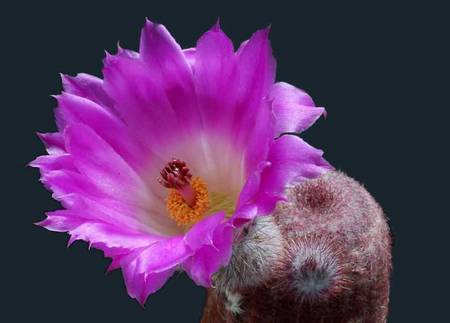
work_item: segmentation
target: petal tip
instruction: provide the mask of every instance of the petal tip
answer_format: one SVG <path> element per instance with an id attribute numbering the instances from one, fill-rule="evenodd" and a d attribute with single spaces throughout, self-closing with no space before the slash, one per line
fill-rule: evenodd
<path id="1" fill-rule="evenodd" d="M 221 31 L 220 18 L 221 17 L 217 17 L 217 19 L 215 23 L 210 30 L 216 32 L 217 32 Z"/>
<path id="2" fill-rule="evenodd" d="M 145 21 L 143 29 L 143 31 L 152 31 L 154 29 L 158 28 L 161 24 L 152 21 L 148 18 L 146 18 Z"/>
<path id="3" fill-rule="evenodd" d="M 25 165 L 26 167 L 39 168 L 39 164 L 38 161 L 39 157 L 38 157 L 33 160 L 29 162 Z"/>
<path id="4" fill-rule="evenodd" d="M 67 243 L 67 248 L 69 248 L 77 239 L 76 237 L 72 236 L 71 235 Z"/>
<path id="5" fill-rule="evenodd" d="M 104 58 L 104 62 L 108 61 L 115 56 L 109 52 L 107 51 L 109 50 L 104 50 L 105 57 Z"/>
<path id="6" fill-rule="evenodd" d="M 125 50 L 121 47 L 120 42 L 120 40 L 118 40 L 116 44 L 117 49 L 117 53 L 119 53 Z"/>
<path id="7" fill-rule="evenodd" d="M 271 23 L 264 28 L 259 30 L 255 33 L 255 37 L 256 35 L 260 35 L 263 39 L 267 41 L 269 37 L 269 35 L 272 27 Z"/>
<path id="8" fill-rule="evenodd" d="M 61 73 L 62 72 L 58 73 L 60 77 L 62 82 L 64 83 L 65 82 L 70 81 L 70 80 L 72 77 L 67 74 Z"/>
<path id="9" fill-rule="evenodd" d="M 33 223 L 33 225 L 40 227 L 45 227 L 46 221 L 47 223 L 47 219 L 43 219 L 43 220 L 36 222 Z"/>

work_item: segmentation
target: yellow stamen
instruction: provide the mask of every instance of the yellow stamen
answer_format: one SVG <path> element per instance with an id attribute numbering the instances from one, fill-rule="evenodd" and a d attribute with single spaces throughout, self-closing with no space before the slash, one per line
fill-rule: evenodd
<path id="1" fill-rule="evenodd" d="M 210 205 L 207 186 L 205 182 L 199 177 L 193 177 L 190 184 L 195 193 L 195 202 L 191 207 L 187 204 L 180 192 L 175 189 L 169 189 L 166 206 L 170 217 L 181 227 L 188 229 L 203 218 L 208 210 Z"/>

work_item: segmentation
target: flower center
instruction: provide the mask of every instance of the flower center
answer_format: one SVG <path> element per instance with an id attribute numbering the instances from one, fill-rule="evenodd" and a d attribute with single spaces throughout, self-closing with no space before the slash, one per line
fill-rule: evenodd
<path id="1" fill-rule="evenodd" d="M 209 207 L 209 200 L 207 187 L 205 182 L 199 177 L 193 177 L 185 162 L 178 159 L 173 158 L 172 161 L 168 162 L 161 172 L 161 176 L 158 180 L 160 184 L 169 189 L 169 193 L 167 199 L 166 206 L 169 216 L 180 226 L 187 229 L 197 222 L 202 219 Z"/>
<path id="2" fill-rule="evenodd" d="M 229 194 L 213 192 L 209 192 L 206 183 L 202 178 L 195 176 L 193 177 L 185 162 L 178 159 L 173 158 L 163 169 L 160 173 L 161 177 L 158 180 L 160 184 L 169 189 L 169 191 L 166 202 L 166 206 L 169 217 L 173 219 L 177 225 L 186 230 L 202 219 L 206 214 L 210 214 L 219 211 L 224 211 L 229 217 L 234 211 L 234 201 Z"/>

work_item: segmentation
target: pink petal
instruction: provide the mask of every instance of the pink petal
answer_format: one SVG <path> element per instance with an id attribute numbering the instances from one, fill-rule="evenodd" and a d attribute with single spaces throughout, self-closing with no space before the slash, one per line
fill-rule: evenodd
<path id="1" fill-rule="evenodd" d="M 216 131 L 230 130 L 235 113 L 237 96 L 239 75 L 237 67 L 237 61 L 232 42 L 223 32 L 217 23 L 214 27 L 201 36 L 197 43 L 196 51 L 194 56 L 196 61 L 193 63 L 194 75 L 194 80 L 201 112 L 205 122 L 205 126 Z"/>
<path id="2" fill-rule="evenodd" d="M 221 232 L 223 236 L 217 244 L 217 246 L 213 245 L 206 245 L 197 250 L 196 253 L 182 264 L 183 268 L 189 276 L 192 279 L 199 285 L 205 287 L 211 287 L 211 276 L 223 266 L 227 264 L 231 256 L 232 240 L 232 226 L 223 224 L 222 227 L 225 231 Z"/>
<path id="3" fill-rule="evenodd" d="M 43 173 L 47 173 L 51 171 L 58 170 L 66 170 L 75 171 L 76 169 L 73 163 L 72 158 L 69 154 L 63 153 L 65 154 L 49 155 L 45 155 L 37 157 L 34 161 L 30 162 L 30 166 L 39 168 Z"/>
<path id="4" fill-rule="evenodd" d="M 85 222 L 85 220 L 81 218 L 68 215 L 66 210 L 62 210 L 60 211 L 56 211 L 52 213 L 49 212 L 47 215 L 47 218 L 35 224 L 45 228 L 51 231 L 60 232 L 67 232 L 79 226 Z"/>
<path id="5" fill-rule="evenodd" d="M 147 20 L 141 34 L 140 49 L 140 54 L 143 61 L 147 64 L 149 72 L 155 78 L 157 78 L 166 94 L 172 108 L 175 112 L 176 116 L 182 121 L 184 129 L 197 130 L 202 125 L 202 121 L 197 106 L 194 86 L 191 69 L 183 53 L 181 48 L 163 25 L 157 24 Z"/>
<path id="6" fill-rule="evenodd" d="M 234 227 L 239 227 L 248 222 L 252 220 L 259 215 L 260 215 L 259 212 L 258 207 L 256 203 L 256 198 L 253 203 L 247 204 L 242 206 L 237 209 L 230 221 Z"/>
<path id="7" fill-rule="evenodd" d="M 239 94 L 238 108 L 235 118 L 235 130 L 238 135 L 237 143 L 245 143 L 246 149 L 246 173 L 250 174 L 265 157 L 268 151 L 268 145 L 274 136 L 273 128 L 274 122 L 270 107 L 264 99 L 268 94 L 271 87 L 275 79 L 275 61 L 272 55 L 270 44 L 268 37 L 269 29 L 257 31 L 245 44 L 242 44 L 237 53 L 238 65 L 240 75 L 239 86 Z"/>
<path id="8" fill-rule="evenodd" d="M 225 216 L 225 212 L 218 212 L 214 214 L 207 217 L 196 224 L 186 233 L 184 239 L 187 245 L 194 250 L 198 249 L 204 245 L 213 245 L 213 237 L 214 231 L 217 227 L 223 220 Z"/>
<path id="9" fill-rule="evenodd" d="M 237 55 L 237 62 L 240 76 L 239 78 L 238 109 L 235 118 L 236 127 L 239 132 L 240 139 L 246 141 L 251 136 L 257 135 L 250 127 L 255 125 L 255 119 L 263 108 L 260 106 L 263 100 L 268 93 L 275 79 L 275 61 L 272 55 L 270 44 L 268 37 L 269 29 L 257 31 L 245 44 L 244 42 L 238 50 Z"/>
<path id="10" fill-rule="evenodd" d="M 73 77 L 66 75 L 61 75 L 62 80 L 64 89 L 68 93 L 70 93 L 90 100 L 100 105 L 111 112 L 113 112 L 113 102 L 104 90 L 103 85 L 103 80 L 96 77 L 88 74 L 81 73 Z"/>
<path id="11" fill-rule="evenodd" d="M 192 255 L 193 251 L 185 245 L 182 237 L 173 238 L 162 240 L 146 248 L 137 250 L 122 259 L 121 263 L 128 292 L 131 297 L 135 298 L 142 304 L 144 304 L 149 294 L 154 292 L 160 288 L 174 272 L 179 264 Z"/>
<path id="12" fill-rule="evenodd" d="M 62 202 L 67 207 L 71 205 L 71 200 L 70 195 L 75 193 L 93 197 L 105 197 L 105 195 L 96 185 L 89 181 L 82 175 L 76 171 L 66 170 L 56 170 L 49 172 L 43 172 L 41 180 L 45 186 L 53 192 L 53 197 L 57 200 Z"/>
<path id="13" fill-rule="evenodd" d="M 275 120 L 267 102 L 263 102 L 252 123 L 254 124 L 251 135 L 246 146 L 245 159 L 245 172 L 247 176 L 257 169 L 258 165 L 267 158 L 267 153 L 268 155 L 270 145 L 274 139 L 274 126 Z"/>
<path id="14" fill-rule="evenodd" d="M 271 166 L 266 168 L 262 174 L 261 179 L 260 188 L 258 194 L 261 200 L 271 197 L 283 197 L 286 186 L 296 181 L 300 181 L 315 178 L 326 171 L 333 168 L 322 157 L 323 152 L 309 145 L 297 136 L 291 135 L 284 135 L 272 143 L 267 160 L 271 163 Z"/>
<path id="15" fill-rule="evenodd" d="M 175 267 L 193 254 L 193 250 L 186 246 L 182 236 L 165 239 L 146 248 L 138 252 L 136 259 L 137 262 L 136 273 L 151 273 L 162 272 Z M 123 261 L 128 261 L 128 258 Z"/>
<path id="16" fill-rule="evenodd" d="M 106 142 L 92 130 L 84 125 L 80 124 L 74 124 L 67 127 L 65 131 L 67 151 L 72 155 L 74 163 L 80 173 L 106 195 L 120 200 L 137 201 L 147 202 L 150 195 L 142 180 L 122 157 Z"/>
<path id="17" fill-rule="evenodd" d="M 119 228 L 113 225 L 99 221 L 94 221 L 79 216 L 78 213 L 70 210 L 60 210 L 47 213 L 47 218 L 38 224 L 52 231 L 67 232 L 71 235 L 71 242 L 78 240 L 83 240 L 88 242 L 92 246 L 100 249 L 106 252 L 110 249 L 120 249 L 128 251 L 146 247 L 159 241 L 164 238 L 153 235 L 140 233 L 135 231 L 123 228 Z"/>
<path id="18" fill-rule="evenodd" d="M 163 82 L 160 75 L 154 72 L 138 57 L 128 55 L 126 52 L 121 52 L 114 56 L 108 55 L 105 60 L 103 73 L 105 78 L 104 85 L 106 92 L 114 99 L 117 112 L 127 125 L 135 140 L 146 146 L 148 150 L 164 158 L 171 157 L 169 151 L 165 151 L 165 143 L 175 142 L 178 139 L 186 135 L 183 124 L 175 112 L 163 87 Z"/>
<path id="19" fill-rule="evenodd" d="M 136 141 L 131 136 L 125 124 L 119 119 L 102 106 L 88 99 L 75 95 L 66 93 L 57 96 L 59 113 L 66 124 L 81 123 L 89 127 L 93 130 L 103 139 L 125 160 L 133 166 L 137 168 L 143 167 L 146 163 L 150 163 L 148 159 L 143 159 L 142 156 L 149 155 L 142 147 L 138 146 Z"/>
<path id="20" fill-rule="evenodd" d="M 228 262 L 231 255 L 233 231 L 233 227 L 227 222 L 222 222 L 225 214 L 223 212 L 219 212 L 214 215 L 208 217 L 195 225 L 185 236 L 185 240 L 188 245 L 196 251 L 191 257 L 183 262 L 183 268 L 191 278 L 198 284 L 208 288 L 211 284 L 211 275 Z"/>
<path id="21" fill-rule="evenodd" d="M 156 235 L 166 234 L 173 235 L 179 234 L 180 232 L 173 222 L 165 214 L 161 214 L 160 210 L 143 209 L 133 204 L 124 203 L 113 199 L 88 196 L 85 192 L 77 193 L 76 192 L 63 196 L 64 206 L 69 208 L 73 212 L 77 214 L 77 216 L 89 219 L 91 221 L 101 221 L 118 227 L 136 231 L 136 232 L 149 233 Z"/>
<path id="22" fill-rule="evenodd" d="M 316 107 L 310 96 L 303 91 L 287 83 L 279 82 L 274 85 L 270 93 L 269 98 L 272 102 L 272 106 L 276 121 L 275 124 L 275 134 L 278 135 L 284 132 L 302 132 L 311 126 L 319 117 L 325 113 L 325 109 Z"/>
<path id="23" fill-rule="evenodd" d="M 106 256 L 112 257 L 113 261 L 109 269 L 122 267 L 129 295 L 143 304 L 148 296 L 160 288 L 174 272 L 177 262 L 173 262 L 169 269 L 165 270 L 151 271 L 145 268 L 141 268 L 146 262 L 155 260 L 155 255 L 150 255 L 148 251 L 154 245 L 163 246 L 165 241 L 160 238 L 146 234 L 140 234 L 115 227 L 101 222 L 91 222 L 79 217 L 68 209 L 49 213 L 47 219 L 37 224 L 44 226 L 51 231 L 68 232 L 71 234 L 70 244 L 77 240 L 83 240 L 89 242 L 90 246 L 103 250 Z M 169 243 L 166 247 L 165 253 L 158 246 L 150 250 L 155 251 L 159 250 L 160 258 L 168 264 L 167 258 L 169 258 L 173 261 L 175 257 L 166 257 L 168 251 L 173 245 Z M 169 256 L 173 255 L 170 249 Z M 132 256 L 132 261 L 127 260 Z M 145 259 L 150 256 L 152 259 Z"/>
<path id="24" fill-rule="evenodd" d="M 156 236 L 152 236 L 147 234 L 138 234 L 132 231 L 127 231 L 121 228 L 102 223 L 94 223 L 86 222 L 70 231 L 72 241 L 77 240 L 89 241 L 90 245 L 99 249 L 116 248 L 123 248 L 131 250 L 156 243 L 160 238 Z"/>
<path id="25" fill-rule="evenodd" d="M 150 294 L 154 293 L 161 288 L 174 273 L 177 269 L 173 268 L 166 271 L 162 272 L 146 274 L 144 276 L 144 287 L 141 293 L 137 299 L 142 306 Z"/>
<path id="26" fill-rule="evenodd" d="M 263 161 L 258 165 L 256 170 L 248 176 L 247 180 L 245 184 L 240 193 L 237 205 L 237 209 L 246 204 L 251 204 L 260 187 L 261 175 L 265 168 L 270 167 L 271 163 L 267 161 Z"/>
<path id="27" fill-rule="evenodd" d="M 192 70 L 195 63 L 195 58 L 196 48 L 189 48 L 187 49 L 183 49 L 183 53 L 188 64 L 191 69 Z"/>
<path id="28" fill-rule="evenodd" d="M 296 181 L 301 181 L 316 177 L 332 168 L 322 157 L 323 152 L 310 146 L 297 136 L 291 135 L 285 135 L 272 142 L 267 158 L 266 163 L 261 163 L 255 172 L 250 176 L 241 193 L 236 211 L 231 220 L 233 225 L 237 227 L 257 216 L 266 215 L 272 212 L 277 202 L 285 199 L 285 190 L 287 186 Z"/>
<path id="29" fill-rule="evenodd" d="M 57 132 L 55 133 L 38 133 L 38 135 L 41 140 L 44 144 L 49 154 L 62 154 L 66 152 L 65 148 L 64 137 L 61 133 Z"/>
<path id="30" fill-rule="evenodd" d="M 136 299 L 143 306 L 149 294 L 153 293 L 163 286 L 173 273 L 174 273 L 175 269 L 173 268 L 164 272 L 154 273 L 136 273 L 136 261 L 127 264 L 123 266 L 123 274 L 125 282 L 129 296 Z"/>

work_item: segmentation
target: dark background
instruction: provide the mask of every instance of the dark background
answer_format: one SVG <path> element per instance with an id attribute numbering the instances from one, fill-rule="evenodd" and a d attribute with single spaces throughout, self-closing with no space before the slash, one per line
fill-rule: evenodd
<path id="1" fill-rule="evenodd" d="M 300 2 L 290 5 L 275 1 L 209 4 L 144 1 L 98 2 L 65 1 L 1 4 L 2 154 L 2 212 L 2 316 L 10 317 L 5 322 L 26 322 L 32 319 L 47 322 L 198 322 L 204 301 L 204 291 L 181 274 L 172 278 L 160 291 L 150 297 L 144 309 L 127 296 L 120 270 L 105 276 L 105 270 L 109 262 L 98 250 L 88 250 L 85 243 L 77 242 L 67 250 L 67 235 L 48 232 L 31 224 L 44 218 L 44 212 L 59 207 L 39 182 L 37 170 L 25 167 L 28 162 L 45 151 L 34 132 L 55 130 L 52 112 L 55 102 L 49 95 L 62 91 L 58 72 L 70 74 L 85 72 L 100 76 L 104 49 L 114 52 L 118 39 L 124 48 L 137 49 L 140 30 L 146 17 L 166 25 L 183 47 L 194 47 L 196 39 L 220 17 L 223 28 L 237 45 L 259 28 L 272 24 L 271 40 L 278 67 L 277 78 L 308 90 L 318 105 L 327 107 L 329 118 L 321 120 L 303 135 L 307 141 L 326 152 L 325 156 L 332 164 L 365 184 L 385 210 L 395 237 L 393 254 L 394 262 L 389 322 L 444 322 L 448 303 L 448 250 L 449 212 L 447 208 L 449 173 L 448 88 L 449 84 L 447 44 L 449 40 L 448 11 L 430 2 L 424 5 L 410 3 L 383 4 Z"/>

